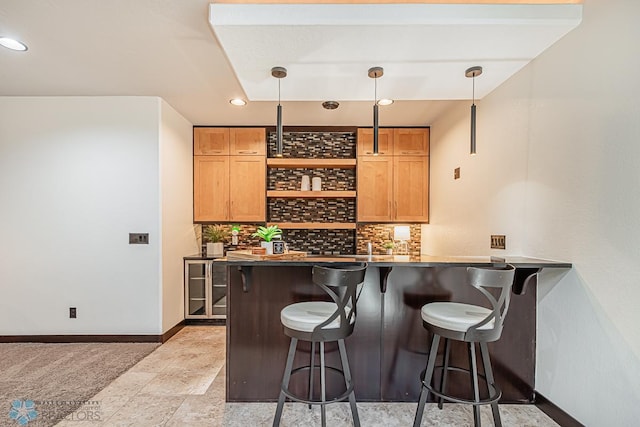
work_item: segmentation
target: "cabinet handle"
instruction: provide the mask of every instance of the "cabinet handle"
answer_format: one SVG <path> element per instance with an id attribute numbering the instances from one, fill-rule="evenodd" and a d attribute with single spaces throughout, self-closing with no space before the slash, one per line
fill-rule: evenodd
<path id="1" fill-rule="evenodd" d="M 257 154 L 257 151 L 241 150 L 238 152 L 241 154 Z"/>
<path id="2" fill-rule="evenodd" d="M 365 152 L 365 154 L 371 155 L 375 153 L 372 152 Z M 378 155 L 383 155 L 386 153 L 384 152 L 378 152 Z"/>
<path id="3" fill-rule="evenodd" d="M 421 151 L 402 151 L 402 154 L 417 154 L 421 153 Z"/>

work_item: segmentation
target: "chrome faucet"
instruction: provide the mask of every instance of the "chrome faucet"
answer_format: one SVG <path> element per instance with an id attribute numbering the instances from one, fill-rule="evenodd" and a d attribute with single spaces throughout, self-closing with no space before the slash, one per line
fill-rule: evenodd
<path id="1" fill-rule="evenodd" d="M 367 253 L 370 257 L 372 255 L 373 247 L 372 243 L 371 242 L 367 242 Z"/>

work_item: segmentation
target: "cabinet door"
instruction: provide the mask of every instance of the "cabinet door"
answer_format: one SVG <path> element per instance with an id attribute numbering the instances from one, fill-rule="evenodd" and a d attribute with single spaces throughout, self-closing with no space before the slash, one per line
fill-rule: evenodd
<path id="1" fill-rule="evenodd" d="M 194 156 L 194 222 L 211 221 L 229 221 L 229 156 Z"/>
<path id="2" fill-rule="evenodd" d="M 429 156 L 394 156 L 394 221 L 428 222 L 429 180 Z"/>
<path id="3" fill-rule="evenodd" d="M 429 155 L 429 128 L 398 128 L 394 130 L 394 146 L 393 150 L 395 156 L 404 155 Z"/>
<path id="4" fill-rule="evenodd" d="M 266 155 L 266 132 L 264 128 L 230 128 L 230 155 Z"/>
<path id="5" fill-rule="evenodd" d="M 229 155 L 229 140 L 230 134 L 228 128 L 194 128 L 194 155 Z"/>
<path id="6" fill-rule="evenodd" d="M 387 222 L 392 220 L 393 174 L 393 157 L 379 156 L 364 156 L 357 159 L 357 213 L 358 221 L 369 222 Z"/>
<path id="7" fill-rule="evenodd" d="M 359 128 L 357 132 L 357 156 L 373 156 L 373 128 Z M 391 156 L 393 153 L 394 139 L 393 129 L 386 129 L 379 129 L 378 138 L 379 156 Z"/>
<path id="8" fill-rule="evenodd" d="M 266 158 L 263 156 L 230 156 L 230 167 L 229 171 L 230 183 L 230 196 L 231 200 L 230 211 L 230 221 L 249 221 L 264 222 L 266 219 Z"/>
<path id="9" fill-rule="evenodd" d="M 185 318 L 205 318 L 209 316 L 207 299 L 209 299 L 208 293 L 209 273 L 208 264 L 204 262 L 192 261 L 185 262 Z"/>

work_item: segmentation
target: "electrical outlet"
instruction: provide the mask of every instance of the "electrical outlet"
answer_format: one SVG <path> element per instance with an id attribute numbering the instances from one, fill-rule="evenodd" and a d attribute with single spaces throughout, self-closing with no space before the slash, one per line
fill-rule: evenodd
<path id="1" fill-rule="evenodd" d="M 460 167 L 458 167 L 454 169 L 454 179 L 459 179 L 460 177 Z"/>
<path id="2" fill-rule="evenodd" d="M 70 307 L 69 310 L 69 317 L 72 318 L 77 318 L 77 312 L 76 307 Z"/>
<path id="3" fill-rule="evenodd" d="M 129 233 L 129 244 L 149 244 L 149 234 L 147 233 Z"/>
<path id="4" fill-rule="evenodd" d="M 491 235 L 491 249 L 505 249 L 506 247 L 506 236 L 504 235 Z"/>

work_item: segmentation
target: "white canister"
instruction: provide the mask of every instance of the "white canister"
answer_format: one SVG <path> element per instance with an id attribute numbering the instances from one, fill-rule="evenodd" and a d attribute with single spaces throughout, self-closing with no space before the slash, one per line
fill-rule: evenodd
<path id="1" fill-rule="evenodd" d="M 304 175 L 302 176 L 301 185 L 301 191 L 310 191 L 310 178 L 308 175 Z"/>
<path id="2" fill-rule="evenodd" d="M 312 190 L 315 191 L 321 191 L 321 178 L 319 177 L 314 177 L 312 180 Z"/>

